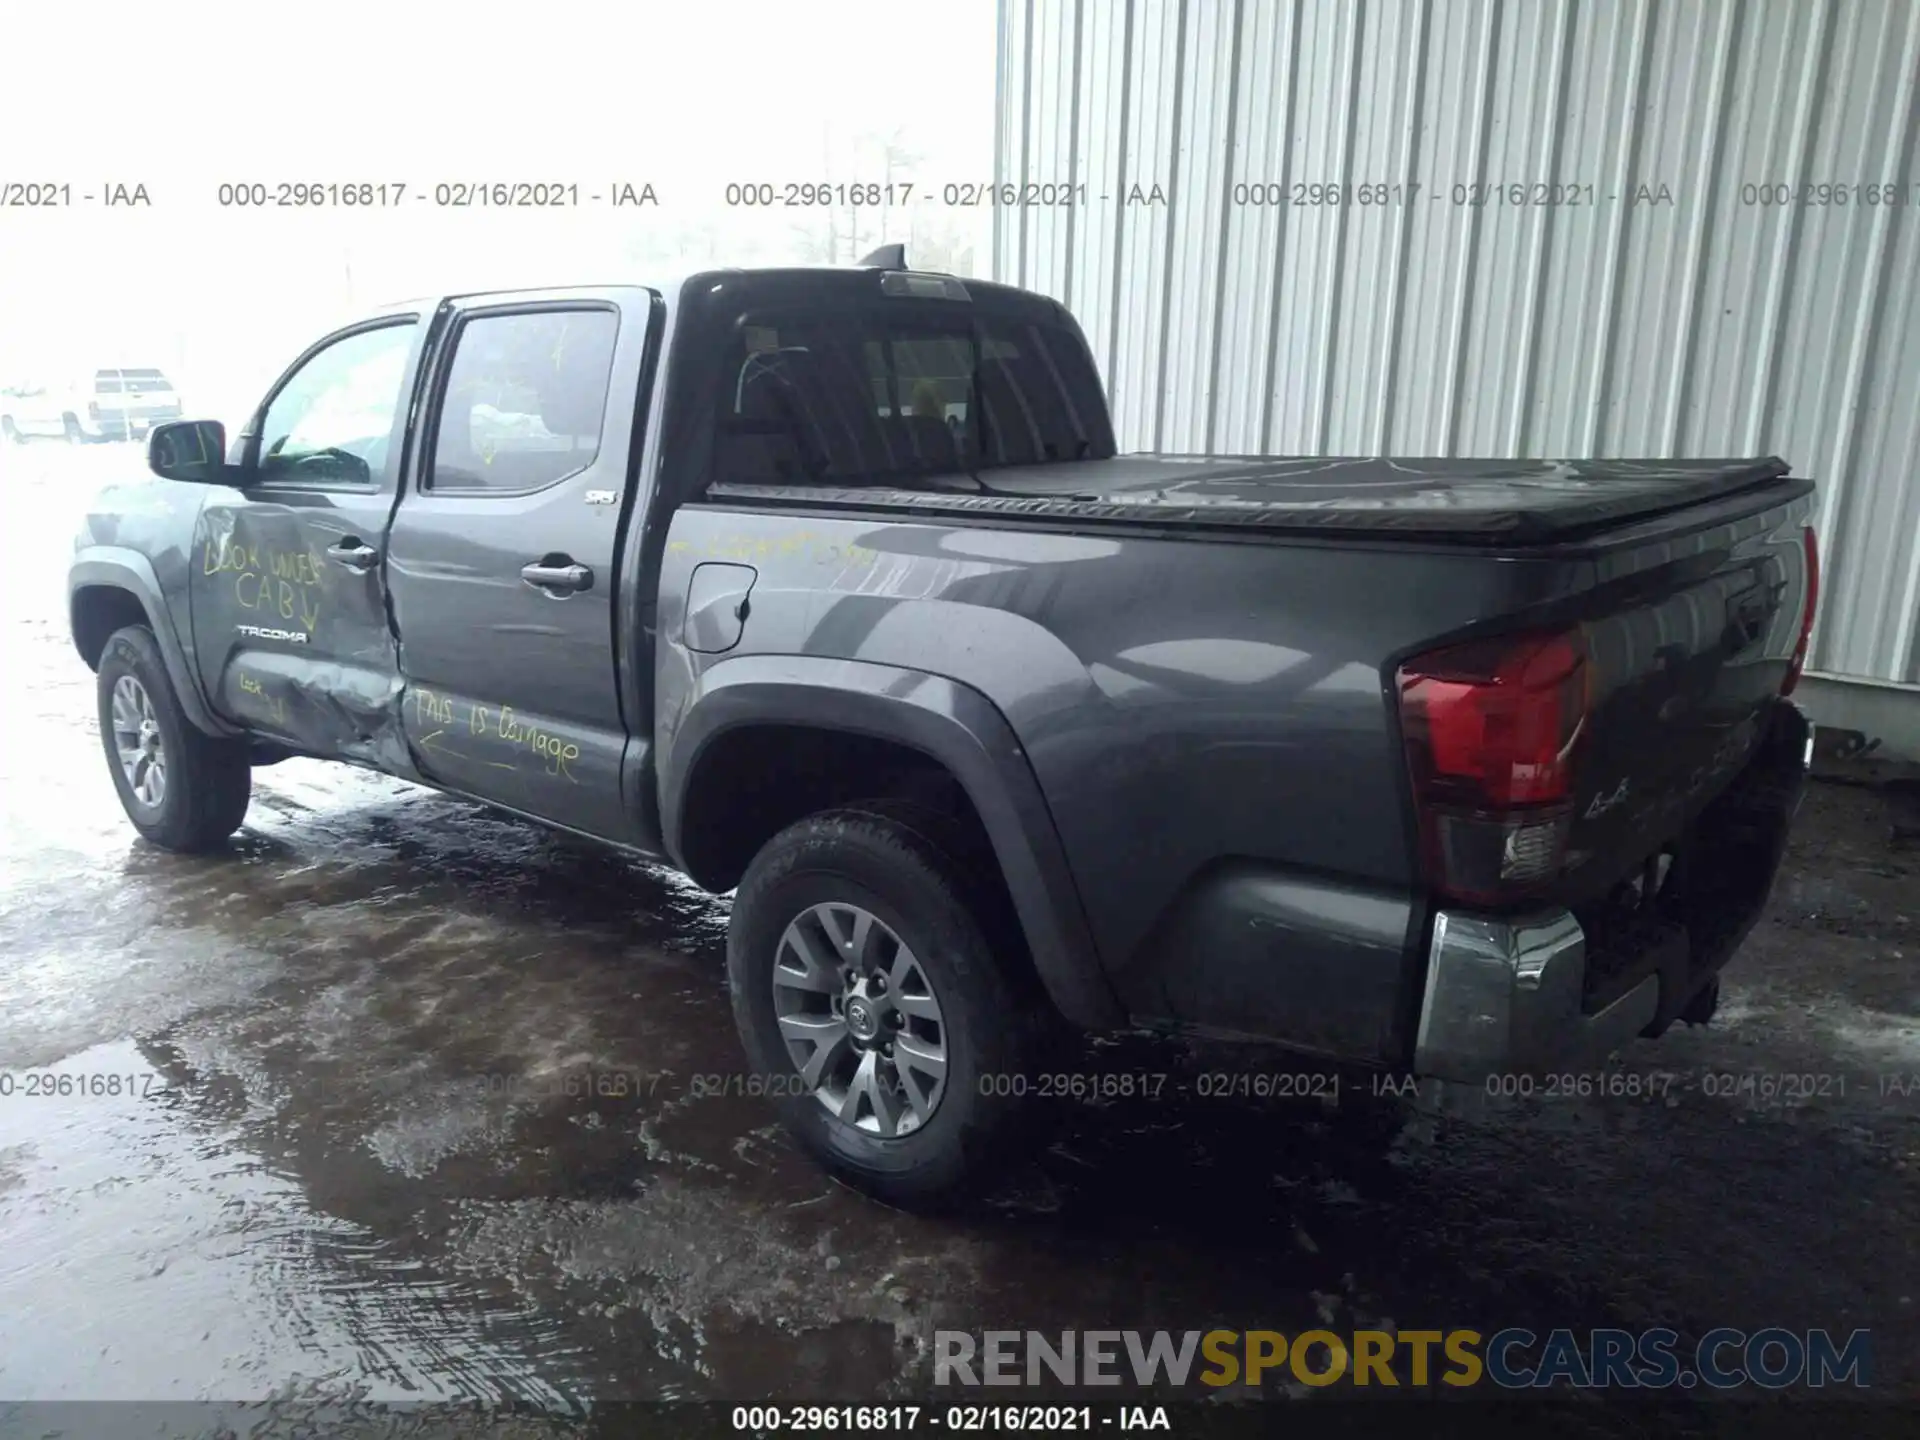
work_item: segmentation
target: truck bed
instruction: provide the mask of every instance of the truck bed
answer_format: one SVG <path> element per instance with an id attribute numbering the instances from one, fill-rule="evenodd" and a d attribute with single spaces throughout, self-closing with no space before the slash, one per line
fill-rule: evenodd
<path id="1" fill-rule="evenodd" d="M 1243 529 L 1482 544 L 1538 544 L 1575 540 L 1599 531 L 1764 486 L 1791 473 L 1779 457 L 1670 460 L 1579 460 L 1194 456 L 1140 454 L 986 471 L 986 493 L 950 487 L 970 485 L 965 476 L 928 480 L 930 488 L 714 484 L 710 497 L 837 508 L 902 509 L 931 516 L 1019 516 L 1074 526 L 1115 522 L 1197 530 Z"/>

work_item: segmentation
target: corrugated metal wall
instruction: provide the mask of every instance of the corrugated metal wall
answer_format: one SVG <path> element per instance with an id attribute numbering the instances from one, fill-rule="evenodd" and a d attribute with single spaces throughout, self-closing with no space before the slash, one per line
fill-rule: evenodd
<path id="1" fill-rule="evenodd" d="M 995 218 L 994 275 L 1058 296 L 1081 318 L 1107 378 L 1124 447 L 1232 452 L 1647 456 L 1779 453 L 1820 482 L 1827 576 L 1814 668 L 1853 676 L 1920 682 L 1920 2 L 1903 0 L 1001 0 L 997 171 L 1006 183 L 1084 185 L 1081 203 L 1002 205 Z M 1846 203 L 1767 204 L 1754 185 L 1882 184 L 1902 203 L 1849 188 Z M 1491 195 L 1454 189 L 1497 182 L 1563 188 Z"/>

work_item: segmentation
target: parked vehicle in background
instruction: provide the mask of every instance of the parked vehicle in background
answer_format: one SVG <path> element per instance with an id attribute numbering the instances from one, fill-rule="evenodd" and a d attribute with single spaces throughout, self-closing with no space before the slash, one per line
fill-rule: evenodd
<path id="1" fill-rule="evenodd" d="M 1060 1023 L 1238 1035 L 1361 1066 L 1478 1084 L 1516 1071 L 1565 1074 L 1627 1040 L 1711 1017 L 1719 973 L 1765 904 L 1803 782 L 1812 736 L 1793 701 L 1818 593 L 1812 486 L 1775 458 L 1583 461 L 1119 455 L 1099 377 L 1078 324 L 1044 295 L 910 270 L 886 253 L 861 270 L 711 270 L 674 284 L 460 295 L 400 306 L 317 340 L 267 392 L 233 443 L 217 421 L 170 424 L 152 435 L 148 468 L 174 484 L 103 493 L 78 535 L 69 578 L 73 642 L 95 673 L 104 761 L 135 828 L 176 851 L 217 848 L 247 814 L 253 767 L 295 755 L 343 761 L 437 787 L 678 868 L 731 903 L 728 973 L 750 1083 L 824 1165 L 895 1202 L 931 1200 L 992 1170 L 1025 1102 L 1061 1079 Z"/>
<path id="2" fill-rule="evenodd" d="M 0 389 L 0 438 L 20 445 L 35 437 L 65 437 L 77 443 L 87 438 L 78 418 L 84 411 L 84 403 L 70 387 L 24 380 Z"/>
<path id="3" fill-rule="evenodd" d="M 182 417 L 179 396 L 164 372 L 157 368 L 107 368 L 70 383 L 23 383 L 0 391 L 0 436 L 19 444 L 34 438 L 62 438 L 70 442 L 143 439 L 155 425 Z"/>
<path id="4" fill-rule="evenodd" d="M 165 374 L 155 367 L 96 371 L 90 411 L 94 423 L 104 438 L 144 439 L 155 425 L 180 418 L 183 412 L 177 392 Z"/>

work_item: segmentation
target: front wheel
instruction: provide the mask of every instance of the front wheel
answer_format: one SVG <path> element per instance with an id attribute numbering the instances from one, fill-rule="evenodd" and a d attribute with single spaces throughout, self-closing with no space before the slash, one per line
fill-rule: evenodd
<path id="1" fill-rule="evenodd" d="M 183 713 L 153 633 L 142 625 L 120 629 L 106 642 L 97 673 L 99 728 L 109 769 L 125 813 L 143 837 L 164 849 L 186 853 L 209 850 L 238 830 L 250 803 L 251 773 L 245 742 L 210 736 L 191 724 Z"/>
<path id="2" fill-rule="evenodd" d="M 75 416 L 68 414 L 63 417 L 63 428 L 65 437 L 68 442 L 76 445 L 86 443 L 87 438 Z"/>
<path id="3" fill-rule="evenodd" d="M 988 1179 L 1028 1126 L 1020 1097 L 1043 1001 L 1017 982 L 1016 937 L 990 935 L 965 873 L 944 850 L 900 818 L 843 809 L 804 819 L 770 840 L 751 863 L 736 893 L 729 929 L 728 966 L 733 1008 L 751 1069 L 800 1147 L 848 1182 L 893 1204 L 924 1207 L 954 1198 Z"/>
<path id="4" fill-rule="evenodd" d="M 0 437 L 16 445 L 25 445 L 27 437 L 20 432 L 12 416 L 0 416 Z"/>

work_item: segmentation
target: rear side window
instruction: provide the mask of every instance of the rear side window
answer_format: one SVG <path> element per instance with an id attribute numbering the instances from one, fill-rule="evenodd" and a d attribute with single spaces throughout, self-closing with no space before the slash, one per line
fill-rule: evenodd
<path id="1" fill-rule="evenodd" d="M 173 388 L 159 369 L 128 369 L 120 372 L 126 391 L 151 392 L 171 392 Z"/>
<path id="2" fill-rule="evenodd" d="M 826 312 L 771 312 L 747 316 L 739 327 L 719 407 L 715 478 L 740 482 L 810 484 L 885 483 L 932 475 L 1107 457 L 1115 450 L 1099 380 L 1083 347 L 1071 332 L 1051 324 L 939 307 L 880 307 Z"/>
<path id="3" fill-rule="evenodd" d="M 611 309 L 576 309 L 473 316 L 464 322 L 455 338 L 426 486 L 437 491 L 522 492 L 544 488 L 586 468 L 597 459 L 619 319 Z"/>
<path id="4" fill-rule="evenodd" d="M 123 387 L 118 372 L 100 371 L 95 374 L 93 385 L 96 394 L 123 394 Z"/>

